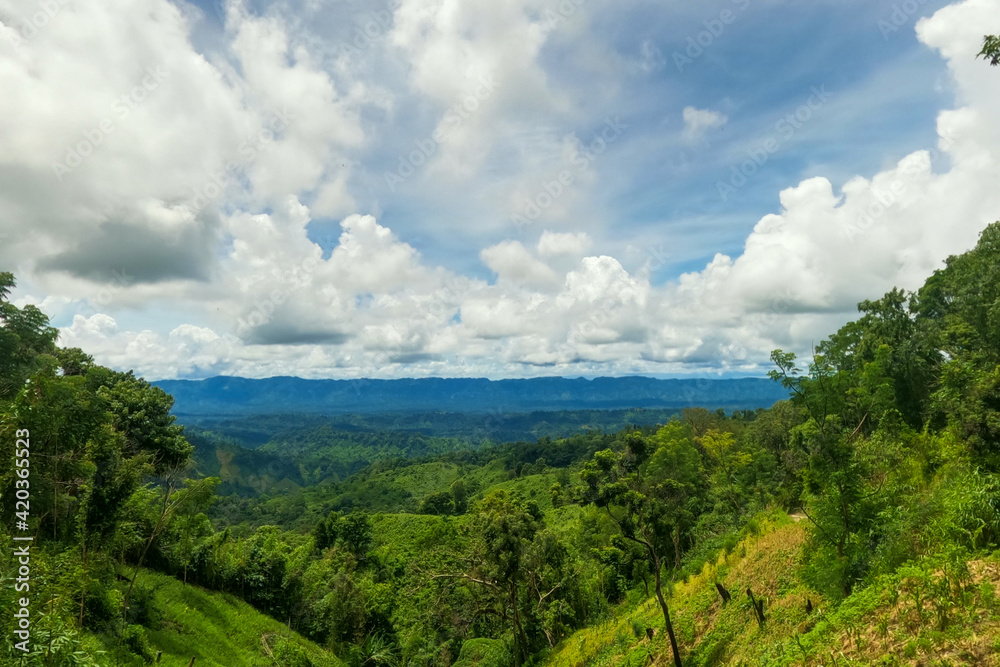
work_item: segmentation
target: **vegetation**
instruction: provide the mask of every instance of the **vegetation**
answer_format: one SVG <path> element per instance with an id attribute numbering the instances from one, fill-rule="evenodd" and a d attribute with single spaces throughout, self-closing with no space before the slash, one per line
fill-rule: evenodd
<path id="1" fill-rule="evenodd" d="M 992 66 L 1000 65 L 1000 36 L 994 35 L 985 35 L 982 51 L 977 55 L 983 57 L 989 61 Z"/>

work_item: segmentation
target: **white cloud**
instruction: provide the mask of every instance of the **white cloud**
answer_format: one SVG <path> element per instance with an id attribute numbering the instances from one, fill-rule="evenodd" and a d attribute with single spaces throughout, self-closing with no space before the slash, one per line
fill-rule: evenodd
<path id="1" fill-rule="evenodd" d="M 581 256 L 591 245 L 590 239 L 586 233 L 560 233 L 544 231 L 537 244 L 537 250 L 539 254 L 545 257 L 568 255 L 569 256 Z"/>
<path id="2" fill-rule="evenodd" d="M 529 251 L 518 241 L 506 241 L 497 245 L 484 249 L 481 254 L 482 261 L 498 276 L 498 282 L 544 289 L 557 286 L 560 282 L 559 278 L 551 268 L 531 255 Z"/>
<path id="3" fill-rule="evenodd" d="M 545 2 L 530 0 L 475 6 L 453 0 L 403 0 L 380 42 L 403 56 L 407 106 L 365 80 L 341 58 L 334 68 L 303 48 L 297 29 L 276 10 L 257 15 L 231 3 L 220 49 L 207 53 L 192 46 L 192 14 L 162 0 L 114 0 L 65 7 L 36 35 L 0 61 L 0 235 L 0 263 L 16 267 L 25 287 L 17 302 L 36 301 L 63 317 L 62 342 L 90 351 L 102 362 L 155 377 L 295 374 L 309 377 L 574 374 L 715 371 L 758 372 L 774 346 L 804 351 L 849 318 L 856 302 L 898 285 L 914 289 L 949 255 L 971 247 L 983 226 L 1000 216 L 1000 127 L 993 120 L 1000 103 L 1000 76 L 975 58 L 983 28 L 1000 15 L 999 0 L 965 0 L 917 24 L 917 36 L 947 60 L 957 104 L 937 117 L 941 145 L 914 152 L 872 176 L 852 178 L 839 187 L 825 177 L 809 178 L 779 193 L 780 210 L 759 219 L 739 253 L 718 254 L 703 267 L 664 285 L 650 284 L 648 262 L 610 256 L 613 243 L 631 244 L 653 232 L 602 222 L 592 203 L 609 182 L 592 161 L 576 171 L 589 134 L 556 123 L 573 115 L 572 105 L 542 63 L 556 30 L 581 30 L 580 25 L 551 26 L 542 19 Z M 414 110 L 428 112 L 432 130 L 480 77 L 494 75 L 501 84 L 454 133 L 414 188 L 447 192 L 451 208 L 394 209 L 378 218 L 356 212 L 381 209 L 355 154 L 368 149 L 375 115 L 392 125 Z M 448 262 L 416 240 L 420 225 L 482 233 L 478 256 L 488 280 L 469 277 L 465 256 L 454 252 Z M 506 219 L 568 168 L 574 177 L 529 228 L 517 230 Z M 58 178 L 51 168 L 107 117 L 114 123 L 80 165 Z M 693 141 L 728 121 L 719 111 L 689 107 L 683 110 L 686 135 Z M 314 241 L 310 230 L 332 218 L 342 220 L 336 243 Z M 628 221 L 642 207 L 607 196 L 609 217 Z M 479 219 L 469 201 L 500 209 L 503 228 Z M 169 73 L 133 100 L 149 68 L 164 67 Z M 37 7 L 31 0 L 8 0 L 3 10 L 22 17 Z M 212 179 L 231 161 L 238 176 L 220 185 Z M 642 173 L 656 192 L 656 172 Z M 587 24 L 583 8 L 569 20 Z M 378 47 L 357 57 L 377 59 Z"/>
<path id="4" fill-rule="evenodd" d="M 99 284 L 112 282 L 115 269 L 131 273 L 139 283 L 207 279 L 220 229 L 214 208 L 234 202 L 250 207 L 267 205 L 289 194 L 343 181 L 344 173 L 331 167 L 338 156 L 363 141 L 357 111 L 366 101 L 338 95 L 328 76 L 301 52 L 291 53 L 285 27 L 279 19 L 252 18 L 230 4 L 231 62 L 217 55 L 207 59 L 191 44 L 192 16 L 165 0 L 113 0 L 109 2 L 66 5 L 28 40 L 18 39 L 14 57 L 0 57 L 0 116 L 0 165 L 6 185 L 0 192 L 0 232 L 8 235 L 0 259 L 10 261 L 27 253 L 45 269 Z M 14 16 L 30 16 L 39 9 L 33 0 L 8 0 L 7 11 Z M 348 200 L 330 185 L 321 197 L 324 210 L 342 209 Z"/>
<path id="5" fill-rule="evenodd" d="M 728 121 L 728 117 L 720 112 L 709 109 L 698 109 L 692 106 L 688 106 L 683 109 L 683 115 L 684 127 L 683 134 L 686 140 L 693 141 L 700 140 L 709 130 L 721 127 Z"/>
<path id="6" fill-rule="evenodd" d="M 336 149 L 358 146 L 365 138 L 360 126 L 358 101 L 339 95 L 329 75 L 316 64 L 306 49 L 291 49 L 285 24 L 280 19 L 252 17 L 240 5 L 230 2 L 227 13 L 227 28 L 232 34 L 231 48 L 240 64 L 247 95 L 264 109 L 272 110 L 275 115 L 288 116 L 287 123 L 278 122 L 280 138 L 270 150 L 261 151 L 261 158 L 250 167 L 257 194 L 274 197 L 315 188 L 329 168 Z M 343 181 L 344 173 L 337 171 L 338 178 Z"/>

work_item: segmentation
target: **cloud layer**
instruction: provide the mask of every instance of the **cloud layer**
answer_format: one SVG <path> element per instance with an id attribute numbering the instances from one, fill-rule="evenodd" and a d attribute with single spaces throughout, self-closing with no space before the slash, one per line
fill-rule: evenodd
<path id="1" fill-rule="evenodd" d="M 670 271 L 673 256 L 684 253 L 689 210 L 650 224 L 620 197 L 619 168 L 631 157 L 634 183 L 654 173 L 652 151 L 709 151 L 723 161 L 703 190 L 711 198 L 720 180 L 741 191 L 771 187 L 763 174 L 792 151 L 806 155 L 823 113 L 837 114 L 837 97 L 764 164 L 753 161 L 760 134 L 721 143 L 729 127 L 740 133 L 741 105 L 730 99 L 677 99 L 673 120 L 635 123 L 642 102 L 617 94 L 622 77 L 664 76 L 668 62 L 647 36 L 630 48 L 596 40 L 589 60 L 580 48 L 604 10 L 588 3 L 515 0 L 483 7 L 453 0 L 406 0 L 356 16 L 348 33 L 324 38 L 325 24 L 312 6 L 255 13 L 232 1 L 216 19 L 194 5 L 156 0 L 63 3 L 42 22 L 31 0 L 2 0 L 0 18 L 0 263 L 19 274 L 18 303 L 37 302 L 61 323 L 61 342 L 93 352 L 99 361 L 155 378 L 292 374 L 307 377 L 491 376 L 721 373 L 760 374 L 775 346 L 804 352 L 850 317 L 856 303 L 897 286 L 914 289 L 950 254 L 972 247 L 981 228 L 1000 217 L 996 175 L 1000 166 L 1000 74 L 974 59 L 985 27 L 1000 17 L 1000 0 L 964 0 L 908 28 L 944 62 L 955 105 L 937 114 L 937 145 L 916 146 L 869 175 L 837 179 L 810 168 L 780 188 L 778 212 L 749 218 L 742 250 L 711 253 L 698 266 Z M 807 86 L 789 109 L 813 99 Z M 639 1 L 622 10 L 640 13 L 651 9 Z M 580 113 L 580 96 L 594 101 Z"/>

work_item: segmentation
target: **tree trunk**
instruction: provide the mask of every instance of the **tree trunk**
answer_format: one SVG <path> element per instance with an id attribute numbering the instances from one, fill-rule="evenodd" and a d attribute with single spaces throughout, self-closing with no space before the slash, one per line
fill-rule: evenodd
<path id="1" fill-rule="evenodd" d="M 516 665 L 522 665 L 527 659 L 528 655 L 527 638 L 520 620 L 520 616 L 517 593 L 516 582 L 512 587 L 511 595 L 513 614 L 513 620 L 515 628 L 515 653 Z"/>
<path id="2" fill-rule="evenodd" d="M 731 595 L 727 589 L 719 582 L 715 582 L 715 586 L 721 597 L 723 606 L 731 600 Z"/>
<path id="3" fill-rule="evenodd" d="M 674 530 L 672 533 L 672 539 L 674 547 L 675 557 L 675 571 L 679 572 L 681 568 L 680 539 L 680 534 L 679 525 L 675 525 Z"/>
<path id="4" fill-rule="evenodd" d="M 129 604 L 134 585 L 148 551 L 162 526 L 165 517 L 167 513 L 169 500 L 173 490 L 173 483 L 169 482 L 167 489 L 162 505 L 160 514 L 151 534 L 144 547 L 137 564 L 123 601 L 122 624 L 123 630 L 127 622 L 127 616 Z M 194 658 L 191 659 L 193 664 Z"/>
<path id="5" fill-rule="evenodd" d="M 661 565 L 659 558 L 654 555 L 654 579 L 655 593 L 665 619 L 665 625 L 670 643 L 675 667 L 682 667 L 681 659 L 667 604 L 663 596 L 662 592 L 660 571 Z"/>
<path id="6" fill-rule="evenodd" d="M 79 610 L 78 624 L 81 629 L 83 629 L 84 614 L 86 597 L 89 578 L 87 575 L 87 554 L 86 550 L 87 542 L 87 535 L 84 527 L 82 543 L 81 545 L 82 551 L 82 555 L 81 559 L 83 572 L 83 582 L 81 592 L 81 598 Z"/>
<path id="7" fill-rule="evenodd" d="M 751 589 L 747 588 L 747 594 L 750 599 L 757 620 L 760 627 L 763 628 L 765 622 L 764 609 L 764 599 L 755 599 Z"/>

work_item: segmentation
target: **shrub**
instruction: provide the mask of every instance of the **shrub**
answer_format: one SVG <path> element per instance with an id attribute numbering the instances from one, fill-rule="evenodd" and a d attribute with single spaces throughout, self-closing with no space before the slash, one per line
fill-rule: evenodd
<path id="1" fill-rule="evenodd" d="M 494 640 L 482 638 L 466 640 L 462 645 L 458 660 L 453 667 L 508 667 L 513 663 L 513 659 L 505 643 L 500 640 Z"/>
<path id="2" fill-rule="evenodd" d="M 133 654 L 140 657 L 147 663 L 151 663 L 154 657 L 154 653 L 149 643 L 144 630 L 141 626 L 135 625 L 128 625 L 122 633 L 122 644 Z"/>
<path id="3" fill-rule="evenodd" d="M 313 663 L 309 658 L 305 650 L 298 644 L 286 638 L 280 638 L 274 645 L 273 650 L 274 658 L 276 662 L 284 667 L 313 667 Z"/>

